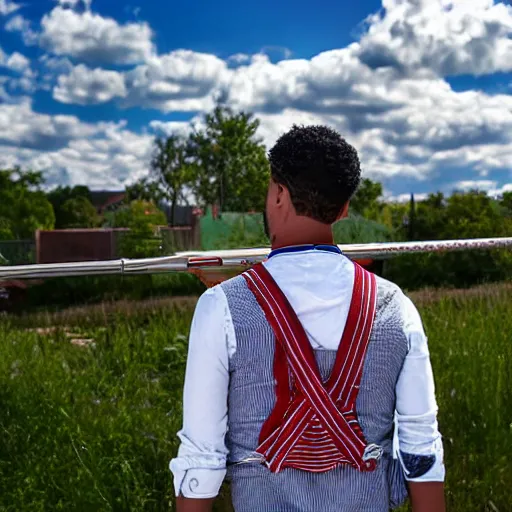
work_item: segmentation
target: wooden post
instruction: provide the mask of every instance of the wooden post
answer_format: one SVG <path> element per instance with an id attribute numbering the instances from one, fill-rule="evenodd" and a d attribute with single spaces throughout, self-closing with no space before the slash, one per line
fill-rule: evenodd
<path id="1" fill-rule="evenodd" d="M 35 234 L 36 254 L 36 263 L 39 264 L 41 260 L 40 249 L 41 251 L 40 242 L 40 229 L 37 229 Z"/>

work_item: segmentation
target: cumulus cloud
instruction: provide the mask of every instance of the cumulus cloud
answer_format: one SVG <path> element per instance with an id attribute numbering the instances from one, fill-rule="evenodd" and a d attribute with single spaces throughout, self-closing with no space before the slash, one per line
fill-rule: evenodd
<path id="1" fill-rule="evenodd" d="M 430 72 L 419 71 L 409 75 L 401 75 L 393 68 L 372 69 L 362 63 L 354 56 L 353 47 L 323 53 L 310 60 L 291 60 L 273 64 L 266 57 L 256 56 L 251 64 L 234 70 L 227 88 L 228 102 L 238 108 L 256 111 L 264 126 L 267 119 L 273 119 L 272 125 L 288 126 L 304 112 L 306 119 L 332 124 L 353 141 L 360 150 L 367 172 L 376 178 L 407 175 L 425 179 L 444 166 L 473 168 L 481 173 L 494 169 L 506 169 L 511 160 L 512 138 L 512 95 L 490 95 L 477 91 L 455 92 L 445 80 Z"/>
<path id="2" fill-rule="evenodd" d="M 115 99 L 120 99 L 119 105 L 124 108 L 135 107 L 154 108 L 163 112 L 178 111 L 203 111 L 214 107 L 216 94 L 227 76 L 227 66 L 224 61 L 212 55 L 185 50 L 178 50 L 171 53 L 150 58 L 147 63 L 126 72 L 114 71 L 99 68 L 91 69 L 82 64 L 72 68 L 68 73 L 59 76 L 57 85 L 54 89 L 54 99 L 66 103 L 76 103 L 81 105 L 102 103 Z"/>
<path id="3" fill-rule="evenodd" d="M 124 64 L 134 64 L 145 61 L 153 54 L 152 31 L 148 24 L 144 22 L 121 24 L 111 18 L 107 18 L 87 10 L 80 12 L 58 6 L 48 14 L 44 16 L 41 22 L 41 30 L 40 43 L 42 47 L 58 56 L 67 56 L 91 63 Z"/>
<path id="4" fill-rule="evenodd" d="M 0 68 L 5 68 L 11 72 L 9 76 L 0 76 L 1 83 L 3 91 L 1 96 L 3 100 L 11 102 L 5 87 L 11 92 L 18 90 L 28 93 L 34 92 L 36 88 L 36 81 L 37 74 L 32 70 L 30 60 L 25 56 L 18 52 L 7 55 L 0 47 Z"/>
<path id="5" fill-rule="evenodd" d="M 155 120 L 155 121 L 150 122 L 150 127 L 157 136 L 175 136 L 185 138 L 189 136 L 193 129 L 192 127 L 192 123 L 187 122 L 175 121 L 168 122 Z"/>
<path id="6" fill-rule="evenodd" d="M 38 113 L 33 110 L 30 99 L 26 98 L 15 105 L 0 104 L 0 167 L 19 165 L 25 168 L 44 170 L 50 179 L 50 183 L 63 182 L 70 184 L 81 184 L 85 183 L 94 188 L 106 186 L 118 188 L 146 173 L 152 146 L 153 137 L 149 135 L 138 135 L 126 129 L 125 123 L 85 123 L 73 116 L 52 116 Z"/>
<path id="7" fill-rule="evenodd" d="M 250 62 L 251 58 L 251 56 L 247 54 L 241 53 L 237 53 L 228 57 L 227 62 L 236 65 L 238 65 Z"/>
<path id="8" fill-rule="evenodd" d="M 5 25 L 5 30 L 9 32 L 20 32 L 22 38 L 25 45 L 30 46 L 34 45 L 38 42 L 39 34 L 32 29 L 32 25 L 30 21 L 26 19 L 21 15 L 16 15 L 9 20 Z"/>
<path id="9" fill-rule="evenodd" d="M 383 181 L 406 176 L 424 181 L 435 177 L 438 182 L 454 184 L 458 173 L 464 173 L 461 182 L 487 184 L 486 190 L 499 190 L 505 178 L 498 179 L 496 173 L 508 174 L 512 160 L 512 94 L 476 91 L 456 92 L 445 77 L 460 74 L 476 75 L 512 71 L 512 7 L 488 0 L 383 0 L 383 10 L 367 19 L 367 29 L 359 41 L 342 48 L 323 52 L 310 59 L 292 59 L 287 52 L 283 61 L 273 62 L 265 52 L 254 55 L 236 54 L 225 60 L 209 54 L 180 49 L 160 56 L 153 47 L 151 30 L 146 23 L 123 24 L 91 12 L 89 1 L 62 0 L 42 21 L 40 43 L 53 54 L 43 57 L 44 80 L 58 102 L 86 105 L 115 101 L 121 108 L 142 107 L 165 112 L 203 112 L 210 109 L 219 98 L 233 108 L 254 112 L 261 121 L 260 134 L 269 147 L 291 124 L 328 124 L 339 130 L 360 151 L 365 175 Z M 85 136 L 80 134 L 64 140 L 64 146 L 52 151 L 60 169 L 63 162 L 69 162 L 71 148 L 82 147 L 75 157 L 85 155 Z M 188 123 L 159 121 L 149 124 L 153 133 L 187 134 Z M 110 133 L 144 141 L 147 134 L 139 136 L 117 126 Z M 107 140 L 106 132 L 104 128 L 92 136 L 94 140 Z M 112 152 L 105 150 L 101 154 L 112 158 Z M 125 170 L 138 168 L 133 161 Z M 102 168 L 90 162 L 91 169 Z"/>
<path id="10" fill-rule="evenodd" d="M 400 194 L 398 195 L 384 194 L 384 199 L 386 202 L 397 203 L 401 203 L 401 204 L 409 202 L 411 198 L 411 194 Z M 422 201 L 428 198 L 428 193 L 420 193 L 418 194 L 414 194 L 415 201 Z"/>
<path id="11" fill-rule="evenodd" d="M 123 103 L 123 107 L 139 106 L 155 108 L 167 113 L 174 110 L 183 111 L 193 111 L 208 110 L 214 106 L 214 94 L 227 78 L 227 66 L 225 62 L 213 55 L 185 50 L 177 50 L 164 55 L 153 56 L 145 63 L 126 73 L 126 85 L 129 93 Z"/>
<path id="12" fill-rule="evenodd" d="M 64 7 L 69 7 L 73 9 L 80 8 L 80 7 L 86 10 L 90 10 L 92 2 L 92 0 L 55 0 L 58 4 Z"/>
<path id="13" fill-rule="evenodd" d="M 78 137 L 86 137 L 91 136 L 98 132 L 101 128 L 92 124 L 81 123 L 77 117 L 60 115 L 52 116 L 35 113 L 32 108 L 32 102 L 30 98 L 24 98 L 19 103 L 10 105 L 0 105 L 0 145 L 16 147 L 22 149 L 30 149 L 43 151 L 63 148 L 71 140 Z"/>
<path id="14" fill-rule="evenodd" d="M 495 190 L 497 186 L 497 182 L 490 180 L 463 180 L 454 184 L 453 188 L 458 191 L 468 191 L 472 190 L 489 191 Z"/>
<path id="15" fill-rule="evenodd" d="M 499 197 L 506 193 L 511 193 L 512 191 L 512 183 L 508 183 L 497 189 L 490 190 L 489 193 L 492 197 Z"/>
<path id="16" fill-rule="evenodd" d="M 507 72 L 512 70 L 512 7 L 490 0 L 383 0 L 383 12 L 370 18 L 369 30 L 357 46 L 357 53 L 362 62 L 374 69 L 390 67 L 403 72 L 419 69 L 429 69 L 442 76 L 466 74 L 480 75 L 498 72 Z"/>
<path id="17" fill-rule="evenodd" d="M 6 67 L 10 69 L 19 73 L 23 73 L 30 69 L 30 61 L 27 57 L 17 52 L 15 52 L 7 58 L 5 63 Z"/>
<path id="18" fill-rule="evenodd" d="M 6 16 L 20 9 L 21 5 L 16 3 L 11 0 L 0 0 L 0 15 Z"/>
<path id="19" fill-rule="evenodd" d="M 67 75 L 60 75 L 57 86 L 53 90 L 53 98 L 63 103 L 85 105 L 105 103 L 115 98 L 126 96 L 126 89 L 123 75 L 117 72 L 100 69 L 91 69 L 84 65 L 78 65 L 72 69 L 71 73 Z"/>

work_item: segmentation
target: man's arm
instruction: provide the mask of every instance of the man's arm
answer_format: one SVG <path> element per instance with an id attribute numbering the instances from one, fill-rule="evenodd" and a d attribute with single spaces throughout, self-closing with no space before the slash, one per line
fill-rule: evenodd
<path id="1" fill-rule="evenodd" d="M 402 296 L 402 303 L 405 333 L 408 339 L 409 349 L 396 387 L 397 395 L 396 414 L 397 426 L 397 445 L 395 449 L 402 463 L 408 483 L 413 512 L 445 512 L 444 484 L 445 472 L 442 439 L 438 429 L 437 414 L 438 409 L 435 394 L 434 380 L 427 340 L 419 313 L 408 297 Z"/>
<path id="2" fill-rule="evenodd" d="M 218 494 L 226 473 L 226 458 L 228 452 L 225 445 L 225 436 L 227 429 L 227 399 L 229 380 L 229 364 L 228 345 L 234 342 L 229 310 L 223 290 L 218 286 L 205 292 L 198 301 L 191 327 L 183 399 L 183 428 L 178 434 L 181 441 L 178 456 L 170 462 L 170 468 L 174 475 L 174 483 L 178 512 L 211 511 L 214 499 Z"/>
<path id="3" fill-rule="evenodd" d="M 445 499 L 444 486 L 443 482 L 409 482 L 409 489 L 412 507 L 414 512 L 445 512 Z M 210 509 L 204 509 L 205 512 Z"/>
<path id="4" fill-rule="evenodd" d="M 179 496 L 181 497 L 177 497 L 177 512 L 211 512 L 213 508 L 214 499 L 192 499 L 186 498 Z"/>

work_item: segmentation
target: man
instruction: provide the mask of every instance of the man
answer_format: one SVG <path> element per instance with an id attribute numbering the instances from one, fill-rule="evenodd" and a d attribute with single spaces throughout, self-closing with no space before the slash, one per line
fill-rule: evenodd
<path id="1" fill-rule="evenodd" d="M 349 202 L 360 182 L 360 165 L 356 150 L 330 128 L 319 126 L 295 127 L 279 139 L 269 154 L 271 177 L 266 202 L 265 223 L 273 250 L 266 262 L 205 292 L 198 302 L 191 329 L 184 393 L 184 417 L 179 454 L 171 463 L 179 512 L 209 512 L 226 476 L 230 482 L 235 512 L 384 512 L 401 504 L 409 494 L 415 512 L 444 512 L 444 482 L 443 448 L 437 424 L 437 408 L 427 342 L 417 310 L 396 285 L 370 274 L 344 256 L 334 244 L 331 225 L 347 215 Z"/>

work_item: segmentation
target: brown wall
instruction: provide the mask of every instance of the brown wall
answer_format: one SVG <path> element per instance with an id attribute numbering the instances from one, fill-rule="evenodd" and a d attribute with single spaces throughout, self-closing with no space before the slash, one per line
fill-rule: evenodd
<path id="1" fill-rule="evenodd" d="M 48 263 L 57 263 L 107 260 L 115 258 L 115 247 L 113 230 L 107 229 L 80 229 L 78 230 L 68 230 L 38 231 L 36 234 L 37 262 L 41 264 Z"/>
<path id="2" fill-rule="evenodd" d="M 68 229 L 70 230 L 36 231 L 36 246 L 37 264 L 110 260 L 124 256 L 117 251 L 116 242 L 119 235 L 127 229 Z M 166 254 L 171 254 L 175 251 L 185 251 L 200 248 L 200 224 L 196 221 L 194 226 L 189 227 L 175 228 L 161 227 L 162 234 L 167 243 L 163 244 Z"/>

